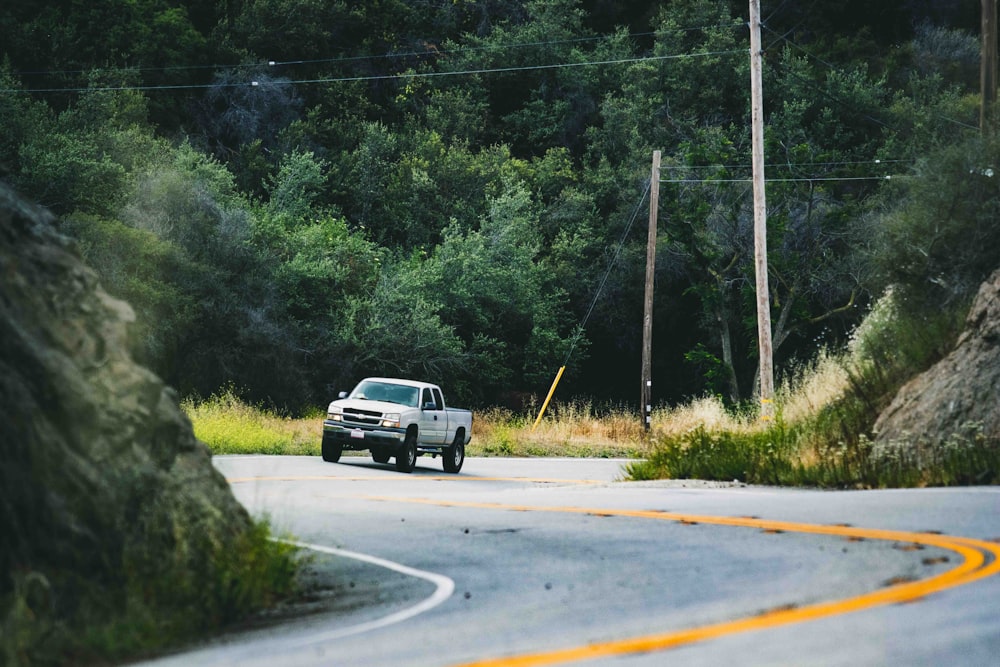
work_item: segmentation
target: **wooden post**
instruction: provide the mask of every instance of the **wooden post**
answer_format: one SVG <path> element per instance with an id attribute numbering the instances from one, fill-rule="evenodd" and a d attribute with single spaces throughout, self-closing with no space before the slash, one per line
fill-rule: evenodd
<path id="1" fill-rule="evenodd" d="M 994 106 L 997 100 L 997 93 L 998 77 L 997 73 L 998 61 L 997 30 L 997 0 L 981 0 L 981 95 L 980 124 L 981 134 L 986 137 L 992 133 Z"/>
<path id="2" fill-rule="evenodd" d="M 653 294 L 655 270 L 655 259 L 661 152 L 657 150 L 653 152 L 650 187 L 650 203 L 646 265 L 643 331 L 642 368 L 641 407 L 644 428 L 648 431 L 651 426 L 652 397 L 651 388 L 651 359 Z"/>
<path id="3" fill-rule="evenodd" d="M 755 261 L 760 378 L 761 420 L 771 420 L 774 414 L 773 398 L 774 394 L 772 350 L 766 238 L 766 203 L 764 175 L 763 109 L 762 96 L 762 51 L 760 31 L 760 0 L 750 0 L 751 111 L 752 131 L 752 158 L 754 215 Z"/>

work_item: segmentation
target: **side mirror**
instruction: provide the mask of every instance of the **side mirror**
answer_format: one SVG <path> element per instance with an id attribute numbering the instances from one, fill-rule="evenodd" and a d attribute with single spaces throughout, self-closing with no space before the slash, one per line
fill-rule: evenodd
<path id="1" fill-rule="evenodd" d="M 424 403 L 422 409 L 427 410 L 436 410 L 436 403 L 432 401 L 429 401 Z"/>
<path id="2" fill-rule="evenodd" d="M 343 399 L 347 397 L 347 395 L 348 395 L 346 391 L 341 391 L 340 393 L 339 391 L 338 397 L 339 399 Z"/>

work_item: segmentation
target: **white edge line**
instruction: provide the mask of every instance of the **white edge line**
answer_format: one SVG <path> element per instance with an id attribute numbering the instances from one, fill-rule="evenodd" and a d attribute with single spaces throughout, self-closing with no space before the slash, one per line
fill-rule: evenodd
<path id="1" fill-rule="evenodd" d="M 291 643 L 298 646 L 308 645 L 354 635 L 400 623 L 432 609 L 450 598 L 455 588 L 454 581 L 447 576 L 417 569 L 371 555 L 330 547 L 291 540 L 279 539 L 282 543 L 327 554 L 349 558 L 375 565 L 406 575 L 426 580 L 434 584 L 437 588 L 432 595 L 413 606 L 375 620 L 327 632 L 311 634 L 308 638 Z"/>

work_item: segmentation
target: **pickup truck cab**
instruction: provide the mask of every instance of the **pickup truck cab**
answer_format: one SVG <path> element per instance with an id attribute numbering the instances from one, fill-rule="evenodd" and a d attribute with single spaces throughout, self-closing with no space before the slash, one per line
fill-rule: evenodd
<path id="1" fill-rule="evenodd" d="M 370 450 L 373 459 L 379 463 L 386 463 L 394 456 L 397 471 L 409 473 L 414 469 L 417 457 L 425 454 L 442 455 L 444 471 L 451 473 L 459 472 L 464 462 L 466 446 L 471 439 L 472 413 L 468 410 L 446 407 L 441 389 L 437 385 L 409 380 L 373 377 L 362 380 L 349 394 L 342 392 L 337 400 L 330 403 L 323 425 L 322 454 L 323 461 L 338 462 L 344 450 Z"/>

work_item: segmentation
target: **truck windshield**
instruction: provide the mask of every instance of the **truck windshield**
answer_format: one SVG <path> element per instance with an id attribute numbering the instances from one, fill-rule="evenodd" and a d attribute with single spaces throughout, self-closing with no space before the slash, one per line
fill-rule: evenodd
<path id="1" fill-rule="evenodd" d="M 362 381 L 350 394 L 349 398 L 362 399 L 395 403 L 410 407 L 418 407 L 419 388 L 396 384 L 372 381 Z"/>

